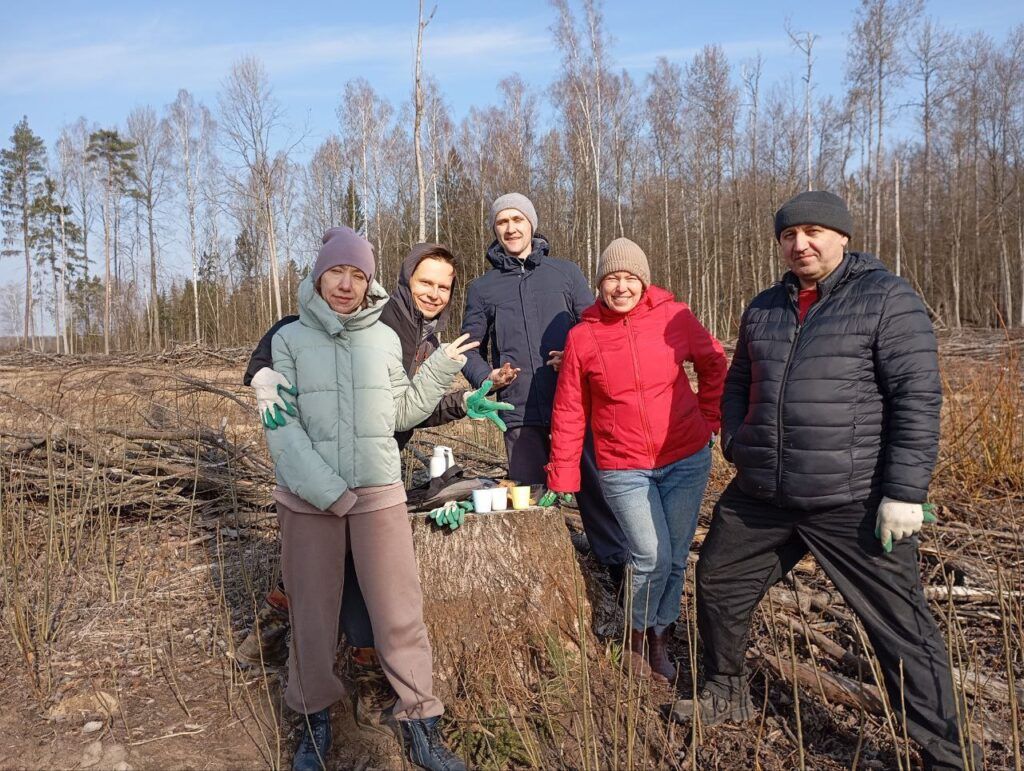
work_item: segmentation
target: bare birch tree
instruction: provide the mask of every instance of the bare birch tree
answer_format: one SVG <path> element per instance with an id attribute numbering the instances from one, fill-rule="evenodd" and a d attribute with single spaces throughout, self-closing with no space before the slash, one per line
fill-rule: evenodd
<path id="1" fill-rule="evenodd" d="M 136 168 L 136 193 L 145 208 L 149 259 L 149 318 L 149 344 L 152 349 L 160 348 L 157 242 L 155 225 L 156 209 L 165 194 L 167 180 L 171 137 L 166 123 L 158 118 L 156 112 L 149 106 L 134 109 L 127 118 L 127 133 L 136 146 L 137 157 Z"/>
<path id="2" fill-rule="evenodd" d="M 223 86 L 220 98 L 221 123 L 228 145 L 253 183 L 251 187 L 239 180 L 233 180 L 237 190 L 251 190 L 256 197 L 254 204 L 258 212 L 267 243 L 271 287 L 276 318 L 283 316 L 273 197 L 276 175 L 282 168 L 276 160 L 286 159 L 287 155 L 272 155 L 271 144 L 274 132 L 282 127 L 283 115 L 279 104 L 273 96 L 267 74 L 261 62 L 257 58 L 247 57 L 236 62 Z"/>
<path id="3" fill-rule="evenodd" d="M 795 32 L 788 18 L 784 26 L 792 44 L 792 45 L 805 55 L 805 73 L 802 77 L 805 85 L 804 107 L 806 134 L 806 190 L 813 190 L 812 149 L 812 118 L 811 111 L 812 107 L 813 75 L 813 47 L 818 37 L 817 35 L 807 31 Z"/>
<path id="4" fill-rule="evenodd" d="M 421 140 L 421 128 L 424 110 L 424 91 L 422 73 L 423 34 L 436 12 L 436 4 L 427 17 L 423 15 L 424 7 L 423 0 L 419 0 L 418 9 L 419 9 L 415 61 L 414 88 L 414 145 L 418 190 L 418 241 L 423 243 L 426 239 L 426 187 Z"/>

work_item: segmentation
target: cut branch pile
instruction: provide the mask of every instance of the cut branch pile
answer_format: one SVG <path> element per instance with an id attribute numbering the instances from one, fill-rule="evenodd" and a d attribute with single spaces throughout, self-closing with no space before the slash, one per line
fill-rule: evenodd
<path id="1" fill-rule="evenodd" d="M 235 394 L 237 386 L 182 374 L 180 369 L 77 364 L 47 380 L 22 381 L 0 389 L 0 399 L 6 406 L 5 420 L 0 424 L 0 453 L 4 458 L 3 470 L 10 495 L 42 506 L 52 500 L 87 517 L 101 511 L 117 511 L 120 515 L 169 516 L 186 513 L 210 519 L 227 514 L 241 515 L 269 507 L 273 472 L 250 404 Z M 207 423 L 220 416 L 217 429 Z"/>

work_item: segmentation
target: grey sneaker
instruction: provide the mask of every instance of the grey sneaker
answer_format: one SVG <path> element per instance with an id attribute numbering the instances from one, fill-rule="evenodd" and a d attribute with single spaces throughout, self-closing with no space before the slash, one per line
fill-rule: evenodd
<path id="1" fill-rule="evenodd" d="M 585 555 L 591 552 L 591 547 L 586 533 L 582 532 L 570 532 L 570 539 L 576 551 L 581 555 Z"/>
<path id="2" fill-rule="evenodd" d="M 710 682 L 699 690 L 696 699 L 678 699 L 670 706 L 670 719 L 681 722 L 691 721 L 698 712 L 702 726 L 712 726 L 727 722 L 746 722 L 752 720 L 757 716 L 748 688 L 744 685 L 738 688 L 731 688 Z"/>

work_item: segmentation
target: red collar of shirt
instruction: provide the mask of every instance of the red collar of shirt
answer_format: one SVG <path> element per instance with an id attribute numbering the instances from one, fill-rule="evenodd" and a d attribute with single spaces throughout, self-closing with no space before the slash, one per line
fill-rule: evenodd
<path id="1" fill-rule="evenodd" d="M 799 319 L 802 324 L 811 306 L 817 301 L 819 296 L 817 286 L 806 289 L 800 289 L 798 297 L 798 301 Z"/>

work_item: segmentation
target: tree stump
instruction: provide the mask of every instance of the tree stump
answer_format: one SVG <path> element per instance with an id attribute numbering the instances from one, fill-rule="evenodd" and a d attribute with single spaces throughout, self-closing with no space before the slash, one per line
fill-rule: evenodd
<path id="1" fill-rule="evenodd" d="M 539 663 L 534 653 L 542 650 L 544 661 L 558 651 L 563 655 L 594 649 L 590 605 L 562 513 L 558 508 L 532 508 L 466 516 L 464 524 L 455 531 L 438 527 L 424 515 L 412 515 L 413 536 L 424 597 L 424 615 L 434 653 L 435 673 L 441 695 L 450 697 L 467 686 L 467 682 L 499 684 L 531 679 L 527 673 Z"/>

